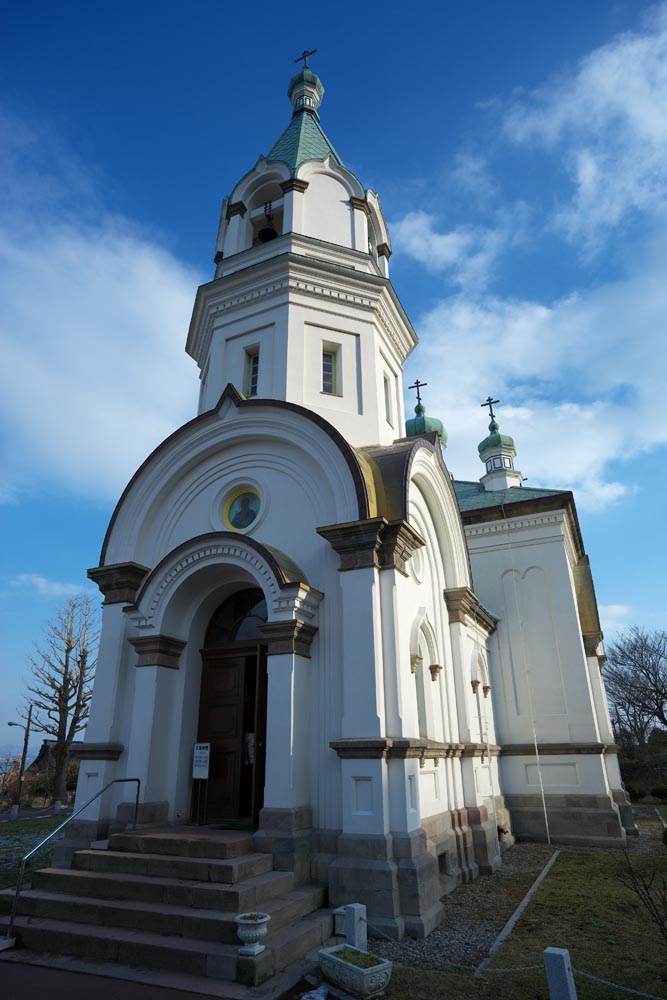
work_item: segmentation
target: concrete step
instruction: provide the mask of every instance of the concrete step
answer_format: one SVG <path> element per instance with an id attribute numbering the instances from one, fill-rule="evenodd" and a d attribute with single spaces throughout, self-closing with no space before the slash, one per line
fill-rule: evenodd
<path id="1" fill-rule="evenodd" d="M 190 975 L 232 980 L 236 979 L 237 951 L 236 946 L 111 927 L 99 927 L 52 919 L 18 916 L 15 925 L 15 933 L 21 945 L 33 951 L 78 956 L 94 961 L 112 962 L 135 967 L 170 970 Z M 0 919 L 0 927 L 7 925 L 7 917 Z"/>
<path id="2" fill-rule="evenodd" d="M 268 872 L 232 885 L 221 883 L 206 883 L 196 880 L 161 878 L 121 873 L 111 873 L 85 870 L 48 868 L 33 873 L 32 883 L 33 889 L 70 894 L 82 897 L 161 903 L 238 913 L 264 908 L 270 899 L 288 894 L 295 884 L 292 872 Z M 0 912 L 4 911 L 0 893 Z"/>
<path id="3" fill-rule="evenodd" d="M 109 839 L 109 848 L 114 851 L 138 853 L 160 854 L 191 858 L 204 858 L 225 859 L 234 858 L 253 853 L 253 835 L 248 833 L 237 831 L 212 831 L 195 828 L 181 828 L 177 831 L 161 832 L 115 833 Z"/>
<path id="4" fill-rule="evenodd" d="M 272 855 L 255 853 L 225 860 L 210 858 L 184 858 L 159 854 L 141 853 L 107 850 L 82 850 L 75 853 L 72 860 L 72 868 L 80 870 L 129 874 L 168 878 L 195 880 L 203 882 L 234 884 L 271 871 L 273 866 Z"/>
<path id="5" fill-rule="evenodd" d="M 237 929 L 233 913 L 225 913 L 208 909 L 126 900 L 104 900 L 33 889 L 22 891 L 19 903 L 19 914 L 28 917 L 61 920 L 65 915 L 69 924 L 73 923 L 133 930 L 196 940 L 238 945 Z M 269 938 L 321 907 L 324 892 L 318 887 L 306 887 L 293 890 L 286 896 L 273 899 L 267 902 L 265 911 L 270 913 Z M 8 912 L 13 898 L 12 890 L 0 891 L 4 911 Z"/>

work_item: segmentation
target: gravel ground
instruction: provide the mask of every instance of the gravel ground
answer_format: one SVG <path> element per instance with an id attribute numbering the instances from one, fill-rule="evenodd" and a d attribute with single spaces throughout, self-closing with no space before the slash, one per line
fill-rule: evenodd
<path id="1" fill-rule="evenodd" d="M 459 886 L 442 900 L 446 912 L 443 923 L 425 939 L 405 938 L 401 943 L 374 938 L 371 946 L 374 953 L 402 964 L 438 969 L 445 969 L 459 965 L 472 970 L 479 964 L 518 903 L 546 863 L 552 852 L 551 848 L 535 844 L 516 844 L 504 854 L 502 867 L 493 876 L 482 876 L 473 882 Z M 525 881 L 525 890 L 508 906 L 508 879 L 514 882 L 518 877 Z"/>
<path id="2" fill-rule="evenodd" d="M 491 945 L 548 860 L 553 850 L 544 844 L 516 844 L 505 853 L 502 866 L 493 876 L 482 876 L 474 882 L 459 886 L 450 894 L 444 897 L 445 917 L 443 923 L 424 940 L 405 938 L 401 943 L 378 938 L 372 940 L 370 946 L 373 952 L 398 964 L 445 970 L 459 965 L 472 970 L 487 955 Z M 649 853 L 659 843 L 662 833 L 662 826 L 654 811 L 648 809 L 635 811 L 641 824 L 641 836 L 628 838 L 628 850 L 631 855 Z M 517 879 L 525 886 L 517 895 L 516 888 Z M 563 850 L 577 850 L 574 848 L 559 848 Z M 510 903 L 508 896 L 515 898 Z"/>

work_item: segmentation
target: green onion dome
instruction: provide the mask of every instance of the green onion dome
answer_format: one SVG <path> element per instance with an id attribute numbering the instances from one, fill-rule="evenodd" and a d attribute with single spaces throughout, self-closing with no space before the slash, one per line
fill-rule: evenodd
<path id="1" fill-rule="evenodd" d="M 426 434 L 435 432 L 440 437 L 443 449 L 447 444 L 448 436 L 441 421 L 437 418 L 426 416 L 424 405 L 420 401 L 415 408 L 415 417 L 411 418 L 406 421 L 406 437 L 418 437 Z"/>
<path id="2" fill-rule="evenodd" d="M 510 435 L 504 435 L 499 433 L 499 424 L 492 418 L 489 428 L 490 433 L 478 446 L 478 451 L 480 456 L 485 452 L 491 449 L 503 448 L 515 450 L 514 440 Z"/>

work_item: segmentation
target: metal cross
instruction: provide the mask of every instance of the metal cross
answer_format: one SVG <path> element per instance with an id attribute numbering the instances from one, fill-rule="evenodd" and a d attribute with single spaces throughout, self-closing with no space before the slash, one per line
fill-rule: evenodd
<path id="1" fill-rule="evenodd" d="M 417 389 L 417 403 L 420 404 L 421 402 L 420 388 L 428 385 L 428 383 L 424 383 L 419 381 L 419 379 L 416 379 L 415 383 L 407 388 L 410 389 Z"/>
<path id="2" fill-rule="evenodd" d="M 500 401 L 496 399 L 495 400 L 489 395 L 484 403 L 480 404 L 482 408 L 487 407 L 488 405 L 491 420 L 495 420 L 495 416 L 492 408 L 493 404 L 498 404 Z"/>
<path id="3" fill-rule="evenodd" d="M 304 64 L 304 69 L 308 67 L 308 57 L 316 53 L 318 50 L 313 50 L 309 51 L 304 49 L 303 53 L 293 61 L 297 63 L 302 60 Z"/>

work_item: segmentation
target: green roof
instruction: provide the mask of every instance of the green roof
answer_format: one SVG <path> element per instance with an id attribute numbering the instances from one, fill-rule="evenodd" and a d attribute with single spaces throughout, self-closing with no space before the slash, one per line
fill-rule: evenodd
<path id="1" fill-rule="evenodd" d="M 308 111 L 301 111 L 294 114 L 288 126 L 269 151 L 266 157 L 268 161 L 277 160 L 286 163 L 293 174 L 301 164 L 310 160 L 324 160 L 330 156 L 339 164 L 343 165 L 341 160 L 321 128 L 314 114 Z"/>
<path id="2" fill-rule="evenodd" d="M 510 487 L 506 489 L 487 491 L 483 485 L 479 482 L 458 481 L 454 480 L 453 484 L 459 507 L 462 512 L 478 509 L 553 496 L 568 495 L 568 491 L 560 490 L 520 487 Z"/>
<path id="3" fill-rule="evenodd" d="M 424 405 L 420 402 L 415 408 L 415 417 L 411 418 L 406 421 L 406 437 L 416 437 L 424 435 L 426 433 L 438 433 L 444 448 L 447 444 L 448 436 L 441 421 L 437 418 L 426 416 Z"/>

